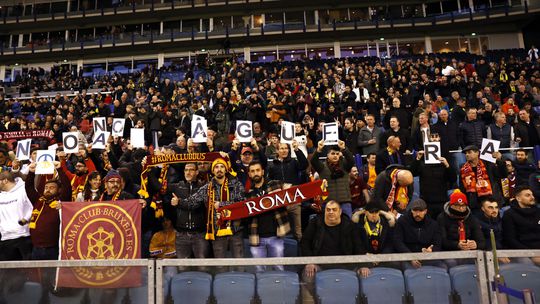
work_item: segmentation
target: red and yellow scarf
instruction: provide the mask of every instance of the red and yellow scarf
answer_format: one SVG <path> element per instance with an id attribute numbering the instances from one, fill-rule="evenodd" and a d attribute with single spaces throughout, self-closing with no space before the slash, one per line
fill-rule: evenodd
<path id="1" fill-rule="evenodd" d="M 208 185 L 208 202 L 207 225 L 207 229 L 205 237 L 206 240 L 215 240 L 216 235 L 218 237 L 224 236 L 233 235 L 231 225 L 231 221 L 227 221 L 221 225 L 217 226 L 215 219 L 217 217 L 217 213 L 215 207 L 215 200 L 216 202 L 214 185 L 211 180 Z M 230 194 L 228 180 L 226 177 L 219 190 L 220 192 L 220 201 L 230 201 Z M 217 227 L 217 233 L 215 232 Z"/>
<path id="2" fill-rule="evenodd" d="M 35 229 L 40 216 L 45 206 L 49 206 L 52 209 L 56 209 L 58 205 L 58 200 L 54 199 L 52 200 L 48 200 L 43 196 L 42 195 L 39 199 L 39 203 L 42 207 L 38 210 L 37 208 L 33 209 L 32 214 L 29 225 L 29 229 Z"/>
<path id="3" fill-rule="evenodd" d="M 492 195 L 492 189 L 487 171 L 484 162 L 480 159 L 476 167 L 476 173 L 470 163 L 465 163 L 461 169 L 462 182 L 465 188 L 466 192 L 470 192 L 475 193 L 480 197 L 481 196 Z"/>
<path id="4" fill-rule="evenodd" d="M 386 200 L 386 204 L 390 210 L 394 210 L 393 209 L 394 202 L 397 202 L 405 206 L 407 205 L 409 201 L 408 190 L 408 186 L 400 186 L 397 179 L 398 174 L 400 170 L 399 169 L 395 169 L 391 172 L 390 176 L 392 184 L 392 187 L 388 196 Z"/>

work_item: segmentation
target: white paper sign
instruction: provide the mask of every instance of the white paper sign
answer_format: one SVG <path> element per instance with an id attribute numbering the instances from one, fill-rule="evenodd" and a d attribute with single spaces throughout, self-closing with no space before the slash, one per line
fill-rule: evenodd
<path id="1" fill-rule="evenodd" d="M 307 137 L 304 135 L 300 135 L 302 136 L 296 136 L 294 139 L 297 141 L 299 150 L 303 153 L 306 158 L 308 154 L 307 151 Z M 294 151 L 291 146 L 291 157 L 293 158 L 297 158 L 295 151 Z"/>
<path id="2" fill-rule="evenodd" d="M 207 139 L 207 122 L 204 118 L 201 120 L 195 120 L 195 119 L 191 121 L 191 139 L 192 137 L 194 143 L 206 143 Z"/>
<path id="3" fill-rule="evenodd" d="M 194 118 L 191 120 L 195 121 L 206 120 L 203 116 L 198 116 L 200 115 L 193 114 L 192 118 Z"/>
<path id="4" fill-rule="evenodd" d="M 58 148 L 58 144 L 54 144 L 50 146 L 49 145 L 48 150 L 56 151 Z"/>
<path id="5" fill-rule="evenodd" d="M 123 137 L 124 130 L 125 124 L 125 119 L 121 118 L 115 118 L 113 119 L 112 130 L 112 135 L 114 136 Z"/>
<path id="6" fill-rule="evenodd" d="M 145 147 L 144 140 L 144 128 L 133 128 L 132 127 L 130 136 L 131 144 L 134 148 L 143 148 Z"/>
<path id="7" fill-rule="evenodd" d="M 31 139 L 20 140 L 18 141 L 16 151 L 16 158 L 21 161 L 30 159 L 31 151 L 31 145 L 32 139 L 30 138 Z"/>
<path id="8" fill-rule="evenodd" d="M 38 150 L 37 152 L 36 163 L 36 167 L 35 174 L 39 175 L 46 174 L 53 174 L 55 169 L 54 163 L 55 157 L 56 152 L 52 150 Z"/>
<path id="9" fill-rule="evenodd" d="M 63 135 L 63 149 L 65 153 L 77 153 L 79 150 L 79 132 L 65 132 L 61 135 Z"/>
<path id="10" fill-rule="evenodd" d="M 487 139 L 488 138 L 483 138 L 482 141 L 482 145 L 480 151 L 480 159 L 485 160 L 489 162 L 495 163 L 496 161 L 494 157 L 493 159 L 492 153 L 498 151 L 500 146 L 500 141 Z"/>
<path id="11" fill-rule="evenodd" d="M 440 163 L 439 159 L 441 156 L 441 151 L 440 142 L 426 142 L 424 145 L 424 154 L 425 164 L 436 164 Z"/>
<path id="12" fill-rule="evenodd" d="M 105 147 L 109 138 L 110 134 L 110 132 L 106 132 L 98 131 L 99 132 L 95 133 L 93 138 L 92 145 L 92 149 L 105 149 Z"/>
<path id="13" fill-rule="evenodd" d="M 252 121 L 237 120 L 236 125 L 236 133 L 235 135 L 239 142 L 244 143 L 250 143 L 253 137 L 252 122 Z"/>
<path id="14" fill-rule="evenodd" d="M 282 121 L 281 126 L 281 131 L 280 142 L 282 143 L 286 143 L 291 144 L 295 136 L 295 126 L 294 122 Z"/>
<path id="15" fill-rule="evenodd" d="M 323 135 L 324 145 L 336 145 L 338 144 L 339 136 L 339 130 L 337 121 L 332 123 L 325 123 L 323 126 Z"/>
<path id="16" fill-rule="evenodd" d="M 93 118 L 93 129 L 94 133 L 97 133 L 99 131 L 103 131 L 103 132 L 107 131 L 106 128 L 106 118 L 104 117 L 97 117 Z"/>

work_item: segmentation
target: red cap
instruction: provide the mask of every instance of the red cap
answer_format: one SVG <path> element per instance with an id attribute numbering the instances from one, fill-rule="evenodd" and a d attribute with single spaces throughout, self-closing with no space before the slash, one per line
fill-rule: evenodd
<path id="1" fill-rule="evenodd" d="M 248 152 L 253 153 L 252 149 L 249 147 L 244 147 L 245 148 L 242 148 L 241 152 L 242 156 L 245 152 Z"/>

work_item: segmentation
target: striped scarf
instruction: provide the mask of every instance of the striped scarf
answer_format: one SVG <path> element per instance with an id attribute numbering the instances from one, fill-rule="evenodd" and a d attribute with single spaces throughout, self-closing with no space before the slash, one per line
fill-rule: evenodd
<path id="1" fill-rule="evenodd" d="M 231 225 L 231 221 L 226 222 L 220 226 L 216 226 L 217 220 L 216 222 L 217 213 L 215 207 L 215 200 L 216 202 L 214 185 L 211 180 L 208 184 L 208 202 L 207 225 L 207 229 L 205 237 L 206 240 L 215 240 L 216 235 L 218 237 L 224 236 L 233 235 Z M 220 192 L 220 201 L 230 201 L 230 195 L 228 178 L 225 178 L 219 190 Z"/>

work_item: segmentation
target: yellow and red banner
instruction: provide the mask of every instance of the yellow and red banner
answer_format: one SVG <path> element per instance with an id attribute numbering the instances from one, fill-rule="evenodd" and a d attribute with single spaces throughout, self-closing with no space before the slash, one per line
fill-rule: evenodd
<path id="1" fill-rule="evenodd" d="M 140 243 L 141 227 L 141 206 L 138 200 L 122 200 L 124 201 L 84 202 L 63 202 L 61 210 L 60 260 L 100 260 L 137 259 L 141 257 Z M 113 266 L 115 267 L 82 267 L 60 268 L 58 271 L 57 286 L 61 287 L 84 288 L 114 288 L 135 287 L 141 285 L 141 269 L 136 267 Z"/>

